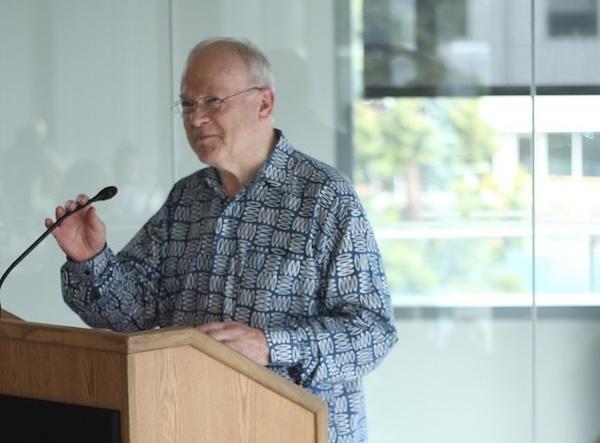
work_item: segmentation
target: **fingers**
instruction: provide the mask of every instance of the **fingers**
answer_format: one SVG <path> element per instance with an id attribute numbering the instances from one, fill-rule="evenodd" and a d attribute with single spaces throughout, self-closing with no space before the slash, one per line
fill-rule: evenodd
<path id="1" fill-rule="evenodd" d="M 69 200 L 65 203 L 64 208 L 68 211 L 72 211 L 76 209 L 77 208 L 77 204 L 76 202 L 72 200 Z"/>
<path id="2" fill-rule="evenodd" d="M 84 205 L 89 201 L 89 197 L 84 194 L 79 194 L 75 200 L 68 200 L 63 206 L 59 206 L 55 208 L 55 215 L 56 219 L 60 218 L 67 212 L 73 212 L 78 208 Z M 48 228 L 53 222 L 50 218 L 46 218 L 44 221 L 45 226 Z"/>
<path id="3" fill-rule="evenodd" d="M 198 326 L 198 328 L 201 332 L 206 333 L 217 330 L 225 328 L 231 322 L 209 322 Z"/>
<path id="4" fill-rule="evenodd" d="M 76 199 L 77 204 L 81 206 L 81 205 L 85 205 L 89 200 L 89 197 L 85 194 L 79 194 Z"/>
<path id="5" fill-rule="evenodd" d="M 84 205 L 89 201 L 89 197 L 87 195 L 83 194 L 79 194 L 76 198 L 75 200 L 69 200 L 65 203 L 64 207 L 67 211 L 71 212 L 75 210 L 79 207 Z"/>
<path id="6" fill-rule="evenodd" d="M 237 322 L 213 322 L 198 326 L 199 330 L 232 349 L 262 365 L 267 365 L 269 360 L 269 352 L 266 337 L 263 331 Z"/>
<path id="7" fill-rule="evenodd" d="M 221 342 L 228 342 L 240 340 L 251 335 L 254 329 L 237 322 L 230 321 L 226 322 L 212 322 L 204 324 L 198 327 L 199 330 L 214 339 Z"/>
<path id="8" fill-rule="evenodd" d="M 59 246 L 72 261 L 79 262 L 85 261 L 99 254 L 103 249 L 106 242 L 106 231 L 104 223 L 97 215 L 94 207 L 89 205 L 90 201 L 89 197 L 84 194 L 80 194 L 75 199 L 67 201 L 63 206 L 59 206 L 55 208 L 56 221 L 54 221 L 49 217 L 45 218 L 44 223 L 47 229 L 53 228 L 52 233 Z M 73 215 L 73 217 L 66 218 L 67 215 Z M 61 223 L 56 223 L 59 219 Z"/>
<path id="9" fill-rule="evenodd" d="M 199 331 L 208 335 L 212 338 L 219 341 L 225 341 L 237 339 L 245 334 L 248 327 L 236 322 L 209 322 L 198 327 Z"/>

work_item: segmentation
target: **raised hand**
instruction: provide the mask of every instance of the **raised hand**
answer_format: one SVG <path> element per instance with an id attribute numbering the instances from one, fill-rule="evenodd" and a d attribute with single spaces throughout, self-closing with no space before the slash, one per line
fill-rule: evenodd
<path id="1" fill-rule="evenodd" d="M 60 247 L 71 260 L 79 262 L 89 260 L 101 252 L 106 242 L 106 229 L 104 223 L 97 215 L 94 207 L 90 205 L 74 214 L 63 221 L 52 233 Z M 75 201 L 71 200 L 67 201 L 64 206 L 57 207 L 55 211 L 56 219 L 61 217 L 68 212 L 74 212 L 78 207 L 86 204 L 90 198 L 86 195 L 80 194 Z M 45 218 L 45 227 L 48 228 L 53 224 L 53 219 Z"/>

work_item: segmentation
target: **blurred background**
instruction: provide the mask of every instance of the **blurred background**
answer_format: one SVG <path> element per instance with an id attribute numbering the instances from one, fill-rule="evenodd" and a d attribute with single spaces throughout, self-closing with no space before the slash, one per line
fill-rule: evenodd
<path id="1" fill-rule="evenodd" d="M 119 187 L 117 198 L 96 206 L 108 226 L 109 246 L 118 251 L 162 203 L 174 182 L 202 166 L 188 147 L 181 123 L 171 114 L 170 103 L 178 97 L 180 75 L 188 50 L 201 39 L 216 36 L 246 37 L 263 49 L 272 61 L 276 78 L 276 124 L 297 148 L 341 169 L 352 178 L 380 242 L 392 295 L 400 341 L 388 359 L 366 379 L 370 441 L 392 443 L 471 442 L 600 443 L 600 61 L 600 0 L 227 0 L 216 2 L 193 0 L 0 0 L 0 269 L 1 273 L 43 230 L 43 217 L 52 216 L 55 207 L 82 192 L 92 195 L 107 184 Z M 62 325 L 85 326 L 61 301 L 59 270 L 65 258 L 49 238 L 10 275 L 0 293 L 3 308 L 27 320 Z"/>

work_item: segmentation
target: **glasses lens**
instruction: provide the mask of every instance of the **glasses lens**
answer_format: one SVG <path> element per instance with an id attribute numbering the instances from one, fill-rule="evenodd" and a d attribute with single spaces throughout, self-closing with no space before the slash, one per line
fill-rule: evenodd
<path id="1" fill-rule="evenodd" d="M 177 101 L 178 102 L 174 102 L 171 107 L 175 115 L 180 118 L 183 117 L 183 110 L 181 102 Z"/>
<path id="2" fill-rule="evenodd" d="M 221 104 L 224 100 L 218 97 L 212 96 L 206 96 L 200 103 L 203 111 L 211 112 L 215 112 L 219 110 Z"/>
<path id="3" fill-rule="evenodd" d="M 254 87 L 249 89 L 239 92 L 224 98 L 213 96 L 207 96 L 196 102 L 188 101 L 176 101 L 172 106 L 174 113 L 179 117 L 189 117 L 197 107 L 201 112 L 217 112 L 220 108 L 223 102 L 228 99 L 239 95 L 254 89 L 259 89 Z"/>

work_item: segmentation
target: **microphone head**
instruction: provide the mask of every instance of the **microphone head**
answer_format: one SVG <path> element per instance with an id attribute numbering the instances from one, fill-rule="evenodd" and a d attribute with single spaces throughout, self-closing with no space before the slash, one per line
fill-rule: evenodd
<path id="1" fill-rule="evenodd" d="M 90 200 L 93 201 L 100 201 L 107 200 L 113 197 L 117 194 L 118 190 L 115 186 L 108 186 L 103 189 L 95 196 Z"/>

